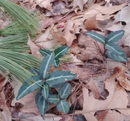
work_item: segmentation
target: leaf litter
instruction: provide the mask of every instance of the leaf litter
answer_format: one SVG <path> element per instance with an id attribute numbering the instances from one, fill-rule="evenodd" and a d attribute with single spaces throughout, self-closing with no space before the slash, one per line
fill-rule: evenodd
<path id="1" fill-rule="evenodd" d="M 103 45 L 88 36 L 84 35 L 84 32 L 88 32 L 91 31 L 96 32 L 104 36 L 106 36 L 111 32 L 122 29 L 125 30 L 125 36 L 117 43 L 120 47 L 124 49 L 126 54 L 130 52 L 129 47 L 130 47 L 129 38 L 129 23 L 130 25 L 129 15 L 130 11 L 129 10 L 130 5 L 128 0 L 114 0 L 116 1 L 110 0 L 64 0 L 60 1 L 54 0 L 28 0 L 24 1 L 19 1 L 19 5 L 23 6 L 31 11 L 37 11 L 40 19 L 40 27 L 41 31 L 36 38 L 32 40 L 29 37 L 28 41 L 28 45 L 31 50 L 31 54 L 37 57 L 41 57 L 38 49 L 48 49 L 53 50 L 59 46 L 64 44 L 70 47 L 69 52 L 61 59 L 66 60 L 60 65 L 59 69 L 71 71 L 72 73 L 77 74 L 77 78 L 71 83 L 72 87 L 72 93 L 68 100 L 72 110 L 67 116 L 65 115 L 58 114 L 53 104 L 47 112 L 51 114 L 46 114 L 44 118 L 40 116 L 38 112 L 34 102 L 35 94 L 31 93 L 30 95 L 23 98 L 24 99 L 18 102 L 12 99 L 9 101 L 14 103 L 7 105 L 5 105 L 5 99 L 3 94 L 1 90 L 3 105 L 9 108 L 0 107 L 4 111 L 0 111 L 0 119 L 4 121 L 10 121 L 10 119 L 4 119 L 4 116 L 10 113 L 8 118 L 11 118 L 11 113 L 14 120 L 25 121 L 52 121 L 50 120 L 59 121 L 75 121 L 79 120 L 96 121 L 130 121 L 130 93 L 129 95 L 130 88 L 130 79 L 129 60 L 128 63 L 115 62 L 109 59 L 105 60 L 103 54 L 105 51 Z M 6 20 L 6 24 L 1 18 L 0 25 L 0 29 L 6 26 L 10 22 Z M 13 105 L 13 109 L 9 106 Z M 5 85 L 1 85 L 3 88 Z M 7 90 L 5 93 L 9 93 Z M 6 88 L 8 90 L 11 88 Z"/>

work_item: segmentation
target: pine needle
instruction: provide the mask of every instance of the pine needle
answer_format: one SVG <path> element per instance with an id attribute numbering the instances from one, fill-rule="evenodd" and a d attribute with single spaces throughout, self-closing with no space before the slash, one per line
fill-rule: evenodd
<path id="1" fill-rule="evenodd" d="M 27 31 L 32 34 L 37 33 L 35 32 L 39 31 L 39 27 L 38 20 L 26 10 L 23 8 L 8 0 L 0 0 L 0 6 L 2 6 L 5 10 L 6 11 L 13 17 L 15 21 L 16 21 L 22 26 L 24 27 L 22 28 L 26 28 Z"/>

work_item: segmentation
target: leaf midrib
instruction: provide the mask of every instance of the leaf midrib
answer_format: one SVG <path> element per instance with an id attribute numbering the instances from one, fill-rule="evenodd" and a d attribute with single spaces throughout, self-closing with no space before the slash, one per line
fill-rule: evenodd
<path id="1" fill-rule="evenodd" d="M 121 33 L 117 34 L 109 39 L 108 42 L 109 42 L 115 38 L 123 33 L 122 31 Z"/>
<path id="2" fill-rule="evenodd" d="M 69 77 L 73 77 L 73 75 L 69 75 L 71 76 L 58 76 L 53 78 L 53 77 L 46 80 L 47 82 L 57 79 L 67 77 L 65 78 Z"/>
<path id="3" fill-rule="evenodd" d="M 61 54 L 66 48 L 64 49 L 57 54 L 56 54 L 55 58 L 57 58 L 57 56 Z"/>

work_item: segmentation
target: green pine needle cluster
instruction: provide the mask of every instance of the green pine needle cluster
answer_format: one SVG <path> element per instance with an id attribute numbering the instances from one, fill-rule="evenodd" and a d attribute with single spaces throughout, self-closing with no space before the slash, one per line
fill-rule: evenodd
<path id="1" fill-rule="evenodd" d="M 7 73 L 11 76 L 22 82 L 23 82 L 31 76 L 32 76 L 32 73 L 30 72 L 30 68 L 34 67 L 36 68 L 40 67 L 38 65 L 40 64 L 42 60 L 29 54 L 30 50 L 30 49 L 27 45 L 28 38 L 27 34 L 31 34 L 31 36 L 35 36 L 36 33 L 39 32 L 39 28 L 38 19 L 32 15 L 28 11 L 12 2 L 8 0 L 0 0 L 0 5 L 2 13 L 5 13 L 2 15 L 6 15 L 7 19 L 12 20 L 12 23 L 7 26 L 1 30 L 0 31 L 0 70 L 2 74 Z"/>
<path id="2" fill-rule="evenodd" d="M 11 15 L 11 17 L 15 20 L 13 21 L 17 21 L 22 27 L 28 31 L 28 33 L 29 33 L 33 34 L 39 31 L 39 28 L 38 19 L 36 19 L 36 17 L 30 14 L 28 11 L 12 2 L 8 0 L 0 0 L 0 5 L 7 13 Z"/>

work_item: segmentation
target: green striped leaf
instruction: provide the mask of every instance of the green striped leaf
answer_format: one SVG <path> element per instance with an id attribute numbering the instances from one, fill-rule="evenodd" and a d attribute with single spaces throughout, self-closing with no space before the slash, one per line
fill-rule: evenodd
<path id="1" fill-rule="evenodd" d="M 60 84 L 52 85 L 50 86 L 54 88 L 59 88 L 65 83 L 58 83 Z"/>
<path id="2" fill-rule="evenodd" d="M 51 55 L 52 52 L 46 49 L 40 49 L 39 51 L 43 56 L 47 56 Z"/>
<path id="3" fill-rule="evenodd" d="M 119 56 L 115 55 L 112 53 L 108 51 L 107 52 L 107 56 L 111 59 L 118 62 L 127 62 L 128 60 L 126 55 L 124 54 L 123 54 Z"/>
<path id="4" fill-rule="evenodd" d="M 105 44 L 105 37 L 104 37 L 101 35 L 95 32 L 86 32 L 85 34 L 89 36 L 95 40 L 103 44 Z"/>
<path id="5" fill-rule="evenodd" d="M 49 95 L 49 96 L 47 100 L 49 103 L 58 104 L 60 100 L 60 99 L 59 95 Z"/>
<path id="6" fill-rule="evenodd" d="M 116 42 L 121 39 L 124 35 L 124 32 L 126 31 L 122 30 L 118 30 L 120 31 L 116 31 L 109 34 L 106 39 L 106 43 L 111 43 Z"/>
<path id="7" fill-rule="evenodd" d="M 42 91 L 41 89 L 42 96 L 45 98 L 43 99 L 47 99 L 49 95 L 49 88 L 48 84 L 45 83 L 43 86 Z"/>
<path id="8" fill-rule="evenodd" d="M 24 83 L 21 87 L 18 93 L 17 100 L 20 99 L 28 94 L 32 92 L 40 87 L 41 86 L 38 86 L 43 84 L 43 81 L 41 80 L 39 80 L 34 83 L 30 85 L 28 83 Z"/>
<path id="9" fill-rule="evenodd" d="M 71 85 L 69 83 L 65 83 L 60 89 L 58 93 L 59 93 L 59 96 L 63 99 L 69 98 L 67 97 L 70 95 L 71 91 Z"/>
<path id="10" fill-rule="evenodd" d="M 35 98 L 35 102 L 39 111 L 41 114 L 41 115 L 45 115 L 46 112 L 49 106 L 49 105 L 45 99 L 43 97 L 41 93 L 42 92 L 38 92 Z"/>
<path id="11" fill-rule="evenodd" d="M 76 76 L 76 75 L 71 73 L 68 71 L 56 71 L 54 72 L 53 72 L 49 74 L 49 78 L 47 80 L 46 78 L 46 83 L 50 84 L 48 85 L 50 86 L 55 85 L 66 82 L 67 81 L 69 81 L 75 78 Z"/>
<path id="12" fill-rule="evenodd" d="M 46 78 L 46 74 L 48 70 L 50 67 L 50 66 L 54 61 L 54 54 L 52 52 L 51 55 L 45 57 L 42 62 L 40 66 L 40 76 L 44 78 L 45 79 Z"/>
<path id="13" fill-rule="evenodd" d="M 55 55 L 55 59 L 59 59 L 60 58 L 68 52 L 69 47 L 65 46 L 62 46 L 58 48 L 54 51 Z"/>
<path id="14" fill-rule="evenodd" d="M 67 101 L 63 100 L 61 100 L 59 104 L 58 103 L 57 108 L 59 112 L 63 112 L 67 114 L 69 111 L 69 105 Z"/>
<path id="15" fill-rule="evenodd" d="M 54 67 L 58 67 L 60 63 L 59 59 L 55 59 L 53 65 Z"/>
<path id="16" fill-rule="evenodd" d="M 105 47 L 107 50 L 108 51 L 116 55 L 120 55 L 124 54 L 124 53 L 117 44 L 113 43 L 108 43 L 110 44 L 106 44 Z"/>

